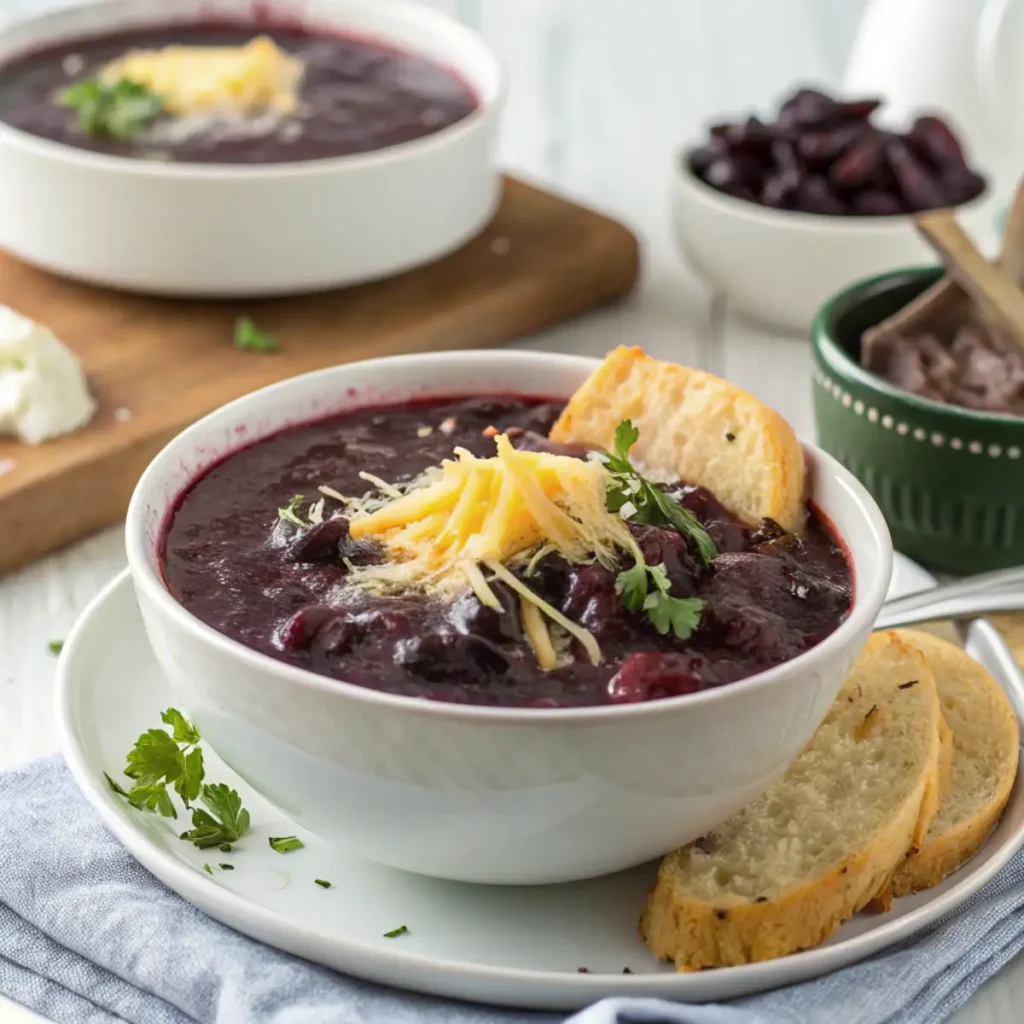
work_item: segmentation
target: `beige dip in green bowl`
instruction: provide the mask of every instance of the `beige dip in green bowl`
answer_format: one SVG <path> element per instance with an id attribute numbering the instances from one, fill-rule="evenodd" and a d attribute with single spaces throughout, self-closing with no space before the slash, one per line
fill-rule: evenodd
<path id="1" fill-rule="evenodd" d="M 896 549 L 933 570 L 960 575 L 1024 564 L 1024 417 L 966 409 L 911 395 L 859 365 L 861 334 L 901 308 L 941 276 L 940 267 L 903 269 L 858 282 L 826 302 L 811 328 L 814 357 L 813 394 L 818 443 L 856 475 L 876 499 L 888 522 Z"/>

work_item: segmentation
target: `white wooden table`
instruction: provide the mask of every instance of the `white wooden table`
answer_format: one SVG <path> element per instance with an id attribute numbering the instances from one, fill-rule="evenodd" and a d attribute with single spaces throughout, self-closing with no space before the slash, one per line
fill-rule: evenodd
<path id="1" fill-rule="evenodd" d="M 504 137 L 503 160 L 511 169 L 580 198 L 625 220 L 643 239 L 645 268 L 639 293 L 627 303 L 519 343 L 523 346 L 599 356 L 621 341 L 641 345 L 653 355 L 707 368 L 739 383 L 784 413 L 802 436 L 812 436 L 808 347 L 805 339 L 775 336 L 734 318 L 722 298 L 711 293 L 680 264 L 672 248 L 667 219 L 667 179 L 674 152 L 712 115 L 767 104 L 798 81 L 838 82 L 862 0 L 520 0 L 430 0 L 478 28 L 501 54 L 512 77 L 512 89 Z M 48 641 L 63 638 L 86 603 L 125 563 L 120 529 L 112 528 L 0 581 L 0 769 L 55 750 L 52 692 L 55 659 L 48 651 Z M 953 1017 L 956 1024 L 1016 1024 L 1024 1014 L 1024 961 L 1015 961 Z M 52 5 L 54 0 L 0 0 L 0 13 Z M 0 1020 L 15 1013 L 0 1002 Z"/>

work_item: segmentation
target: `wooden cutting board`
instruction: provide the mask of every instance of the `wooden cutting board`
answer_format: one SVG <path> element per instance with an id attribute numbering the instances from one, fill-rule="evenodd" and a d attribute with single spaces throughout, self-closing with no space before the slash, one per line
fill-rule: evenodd
<path id="1" fill-rule="evenodd" d="M 169 439 L 197 418 L 244 393 L 302 372 L 381 355 L 497 345 L 618 298 L 631 290 L 638 274 L 638 242 L 622 224 L 509 177 L 498 214 L 483 235 L 444 260 L 389 280 L 320 295 L 255 302 L 210 303 L 141 298 L 59 280 L 0 253 L 0 302 L 47 325 L 81 356 L 100 409 L 92 423 L 81 431 L 35 448 L 0 438 L 0 574 L 123 518 L 134 484 L 149 461 Z M 276 335 L 282 350 L 271 355 L 239 351 L 232 346 L 235 319 L 250 315 L 259 327 Z"/>

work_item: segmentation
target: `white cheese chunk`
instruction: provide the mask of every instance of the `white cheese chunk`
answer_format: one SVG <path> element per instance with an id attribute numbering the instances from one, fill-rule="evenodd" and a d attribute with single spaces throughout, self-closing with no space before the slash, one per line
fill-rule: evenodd
<path id="1" fill-rule="evenodd" d="M 81 364 L 76 355 L 60 342 L 48 328 L 25 317 L 8 307 L 0 306 L 0 435 L 13 436 L 28 444 L 35 445 L 75 430 L 86 424 L 96 411 L 97 403 L 88 390 Z"/>

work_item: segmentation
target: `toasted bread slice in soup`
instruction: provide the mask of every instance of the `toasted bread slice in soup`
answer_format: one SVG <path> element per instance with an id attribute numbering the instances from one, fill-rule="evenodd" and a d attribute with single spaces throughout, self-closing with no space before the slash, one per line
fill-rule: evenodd
<path id="1" fill-rule="evenodd" d="M 871 900 L 929 828 L 939 790 L 941 713 L 935 681 L 922 653 L 890 631 L 872 636 L 820 728 L 784 776 L 763 795 L 708 835 L 665 857 L 640 923 L 641 934 L 656 957 L 673 960 L 680 971 L 742 964 L 786 955 L 818 944 Z"/>
<path id="2" fill-rule="evenodd" d="M 789 424 L 781 416 L 733 384 L 700 370 L 655 360 L 638 348 L 617 347 L 576 391 L 549 433 L 559 443 L 575 443 L 611 450 L 617 425 L 629 418 L 640 432 L 634 452 L 636 459 L 653 478 L 680 480 L 710 489 L 726 507 L 753 526 L 767 516 L 792 533 L 800 529 L 805 515 L 805 468 L 802 448 Z"/>
<path id="3" fill-rule="evenodd" d="M 1017 770 L 1020 738 L 1018 720 L 1006 694 L 985 668 L 957 646 L 921 631 L 900 630 L 897 635 L 922 651 L 934 675 L 943 714 L 953 733 L 952 767 L 950 781 L 934 818 L 918 849 L 898 868 L 891 883 L 891 895 L 901 896 L 936 885 L 977 852 L 995 826 L 1009 798 Z"/>

